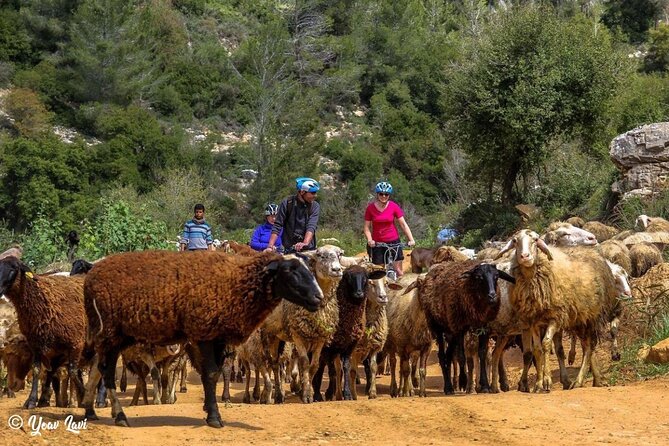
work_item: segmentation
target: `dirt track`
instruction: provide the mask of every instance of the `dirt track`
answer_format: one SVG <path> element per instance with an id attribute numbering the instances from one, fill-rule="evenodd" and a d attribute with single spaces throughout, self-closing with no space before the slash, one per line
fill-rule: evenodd
<path id="1" fill-rule="evenodd" d="M 179 401 L 174 405 L 128 407 L 134 386 L 123 395 L 122 403 L 132 428 L 120 428 L 113 425 L 109 408 L 97 410 L 101 421 L 87 423 L 87 428 L 76 434 L 67 431 L 63 424 L 67 415 L 74 414 L 76 419 L 83 417 L 83 409 L 42 408 L 30 412 L 19 409 L 28 394 L 23 390 L 16 399 L 0 398 L 0 444 L 90 444 L 191 445 L 224 443 L 241 444 L 297 444 L 301 443 L 328 444 L 541 444 L 612 444 L 669 445 L 669 377 L 609 388 L 587 388 L 563 391 L 558 382 L 550 394 L 525 394 L 515 391 L 497 395 L 459 395 L 447 397 L 441 393 L 442 379 L 433 357 L 428 372 L 428 398 L 391 399 L 388 395 L 389 376 L 380 377 L 379 399 L 302 405 L 294 395 L 283 406 L 242 405 L 243 384 L 233 384 L 233 403 L 227 406 L 219 404 L 225 427 L 219 430 L 205 427 L 202 408 L 203 392 L 196 373 L 190 372 L 188 393 L 178 395 Z M 41 438 L 31 436 L 27 421 L 30 415 L 42 416 L 45 421 L 61 421 L 57 429 L 43 431 Z M 19 415 L 26 421 L 22 430 L 12 430 L 7 426 L 10 415 Z M 512 383 L 518 380 L 518 353 L 511 355 L 509 366 Z M 570 368 L 570 376 L 574 377 L 577 371 Z"/>

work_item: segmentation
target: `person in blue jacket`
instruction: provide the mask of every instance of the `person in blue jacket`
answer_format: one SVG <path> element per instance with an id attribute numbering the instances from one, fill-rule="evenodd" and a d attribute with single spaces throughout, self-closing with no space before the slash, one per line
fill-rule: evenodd
<path id="1" fill-rule="evenodd" d="M 278 205 L 271 203 L 266 206 L 264 213 L 265 217 L 265 222 L 257 227 L 254 232 L 249 243 L 251 248 L 257 251 L 264 251 L 268 246 L 268 244 L 276 218 L 278 210 Z M 276 242 L 276 246 L 278 250 L 281 250 L 281 232 Z"/>

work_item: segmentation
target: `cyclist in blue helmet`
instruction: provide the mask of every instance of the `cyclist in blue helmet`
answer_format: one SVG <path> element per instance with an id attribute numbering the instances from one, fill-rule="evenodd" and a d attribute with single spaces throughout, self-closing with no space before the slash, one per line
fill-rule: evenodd
<path id="1" fill-rule="evenodd" d="M 320 184 L 312 178 L 300 177 L 295 179 L 297 192 L 296 194 L 286 198 L 280 203 L 266 251 L 276 250 L 277 239 L 281 238 L 282 244 L 286 250 L 293 250 L 297 252 L 316 249 L 316 239 L 315 235 L 320 214 L 320 204 L 315 200 L 320 189 Z"/>
<path id="2" fill-rule="evenodd" d="M 266 206 L 264 211 L 265 221 L 264 223 L 256 227 L 249 243 L 251 248 L 257 251 L 263 251 L 268 247 L 268 243 L 271 236 L 273 227 L 275 222 L 278 211 L 278 205 L 271 203 Z M 275 242 L 277 249 L 282 249 L 280 234 L 279 232 L 279 237 Z"/>
<path id="3" fill-rule="evenodd" d="M 393 245 L 400 243 L 400 238 L 395 223 L 397 222 L 408 240 L 409 247 L 415 244 L 411 231 L 405 220 L 403 211 L 399 205 L 390 199 L 393 189 L 392 185 L 386 181 L 380 181 L 375 187 L 376 199 L 368 205 L 365 212 L 363 231 L 367 239 L 368 251 L 373 263 L 379 265 L 385 265 L 387 247 L 376 247 L 377 242 Z M 398 277 L 403 274 L 402 261 L 404 257 L 401 249 L 398 249 L 394 261 L 394 266 Z"/>

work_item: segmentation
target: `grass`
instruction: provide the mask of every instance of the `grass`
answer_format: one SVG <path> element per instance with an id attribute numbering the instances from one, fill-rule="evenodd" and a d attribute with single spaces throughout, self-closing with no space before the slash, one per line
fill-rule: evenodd
<path id="1" fill-rule="evenodd" d="M 669 364 L 654 364 L 641 361 L 637 358 L 639 350 L 646 345 L 652 346 L 665 339 L 669 338 L 669 314 L 664 314 L 648 338 L 638 340 L 623 349 L 621 353 L 621 360 L 611 365 L 609 380 L 610 384 L 614 385 L 632 381 L 649 379 L 653 377 L 669 375 Z"/>

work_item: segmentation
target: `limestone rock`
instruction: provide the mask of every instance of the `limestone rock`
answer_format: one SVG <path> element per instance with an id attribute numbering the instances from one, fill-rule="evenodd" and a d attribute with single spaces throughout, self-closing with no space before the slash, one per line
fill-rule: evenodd
<path id="1" fill-rule="evenodd" d="M 647 357 L 646 356 L 646 361 L 661 364 L 665 364 L 669 363 L 669 337 L 651 347 Z"/>
<path id="2" fill-rule="evenodd" d="M 612 186 L 612 190 L 622 194 L 626 197 L 633 196 L 647 196 L 655 192 L 669 188 L 669 122 L 662 122 L 638 127 L 614 138 L 610 146 L 610 155 L 612 160 L 621 171 L 623 177 Z"/>

